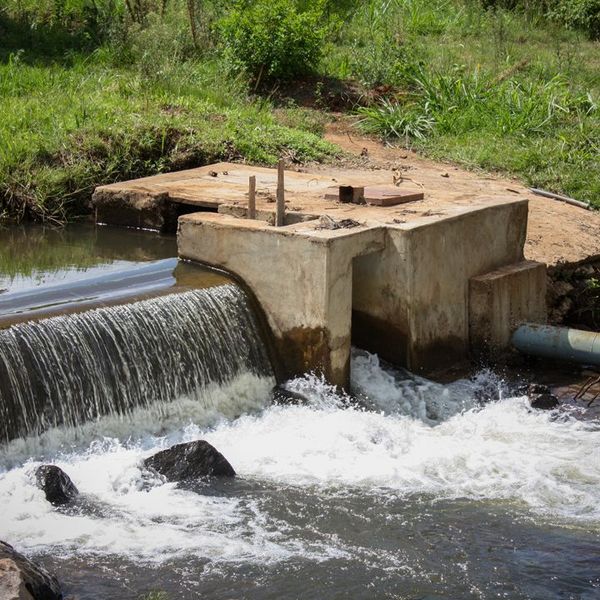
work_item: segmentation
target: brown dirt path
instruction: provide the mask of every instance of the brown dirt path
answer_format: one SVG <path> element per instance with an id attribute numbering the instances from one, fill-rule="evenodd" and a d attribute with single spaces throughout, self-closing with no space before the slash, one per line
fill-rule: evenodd
<path id="1" fill-rule="evenodd" d="M 397 171 L 409 185 L 422 185 L 424 190 L 463 200 L 474 199 L 482 195 L 496 195 L 521 197 L 529 200 L 529 220 L 525 252 L 526 258 L 546 263 L 551 266 L 562 262 L 575 263 L 593 257 L 600 257 L 600 211 L 590 211 L 534 195 L 522 184 L 516 180 L 484 173 L 470 172 L 453 165 L 431 161 L 403 148 L 386 145 L 377 140 L 359 135 L 344 119 L 328 124 L 324 138 L 345 150 L 351 157 L 342 161 L 340 168 L 316 167 L 315 171 L 339 174 L 351 167 L 353 177 L 363 171 L 371 177 L 374 171 L 380 171 L 379 176 L 385 178 L 385 171 L 389 171 L 389 184 L 393 182 L 393 169 Z"/>

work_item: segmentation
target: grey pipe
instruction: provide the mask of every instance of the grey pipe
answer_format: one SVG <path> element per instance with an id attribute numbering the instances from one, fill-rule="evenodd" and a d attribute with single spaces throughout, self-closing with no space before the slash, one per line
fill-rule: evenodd
<path id="1" fill-rule="evenodd" d="M 535 188 L 528 188 L 537 195 L 561 201 L 582 208 L 589 210 L 591 206 L 589 202 L 585 202 L 578 200 L 565 196 L 544 190 L 539 189 Z"/>
<path id="2" fill-rule="evenodd" d="M 515 348 L 521 352 L 526 354 L 575 362 L 591 365 L 600 365 L 600 332 L 592 332 L 563 327 L 557 327 L 548 325 L 528 324 L 523 324 L 512 334 L 512 342 Z"/>

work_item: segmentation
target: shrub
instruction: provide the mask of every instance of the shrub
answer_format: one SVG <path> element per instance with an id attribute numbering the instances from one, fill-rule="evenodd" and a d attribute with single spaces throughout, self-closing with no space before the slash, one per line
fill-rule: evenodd
<path id="1" fill-rule="evenodd" d="M 521 10 L 529 14 L 539 14 L 568 27 L 585 31 L 593 39 L 600 39 L 600 0 L 479 0 L 485 8 L 500 8 L 510 10 Z"/>
<path id="2" fill-rule="evenodd" d="M 257 0 L 251 3 L 243 0 L 235 3 L 229 12 L 220 22 L 218 28 L 222 37 L 225 55 L 234 69 L 246 71 L 259 84 L 266 81 L 291 79 L 314 71 L 321 57 L 326 28 L 322 25 L 323 9 L 320 1 L 303 11 L 298 10 L 295 0 Z"/>
<path id="3" fill-rule="evenodd" d="M 548 14 L 549 17 L 572 28 L 584 29 L 592 39 L 600 39 L 600 0 L 558 0 L 550 3 Z"/>

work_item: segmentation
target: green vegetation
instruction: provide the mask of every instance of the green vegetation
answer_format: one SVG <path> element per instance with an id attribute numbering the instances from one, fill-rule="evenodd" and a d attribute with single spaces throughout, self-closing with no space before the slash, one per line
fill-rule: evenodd
<path id="1" fill-rule="evenodd" d="M 133 21 L 126 13 L 99 42 L 88 35 L 89 22 L 75 23 L 73 32 L 55 31 L 55 21 L 24 25 L 5 16 L 0 25 L 9 34 L 0 38 L 8 44 L 0 52 L 0 209 L 2 216 L 14 218 L 35 218 L 59 222 L 85 212 L 92 189 L 100 183 L 132 178 L 163 171 L 187 168 L 221 160 L 242 160 L 273 165 L 281 154 L 296 162 L 326 159 L 337 151 L 317 136 L 321 126 L 317 119 L 307 119 L 303 126 L 291 128 L 280 124 L 270 102 L 249 96 L 247 81 L 241 76 L 227 73 L 221 56 L 206 38 L 202 52 L 195 50 L 184 5 L 173 4 L 163 18 L 149 11 L 145 26 Z M 20 17 L 25 20 L 34 18 L 28 12 Z M 202 35 L 197 27 L 197 40 Z"/>
<path id="2" fill-rule="evenodd" d="M 302 12 L 298 11 L 295 0 L 254 0 L 250 1 L 238 1 L 224 18 L 220 20 L 219 26 L 225 57 L 234 70 L 244 72 L 252 77 L 256 86 L 265 81 L 279 81 L 305 75 L 313 71 L 318 63 L 322 53 L 326 30 L 322 24 L 323 12 L 319 4 Z"/>
<path id="3" fill-rule="evenodd" d="M 481 0 L 484 7 L 489 8 L 500 8 L 514 10 L 519 10 L 530 16 L 542 15 L 549 19 L 572 28 L 576 28 L 586 31 L 590 37 L 597 39 L 600 35 L 600 0 Z"/>
<path id="4" fill-rule="evenodd" d="M 166 592 L 158 591 L 154 591 L 140 597 L 140 600 L 169 600 L 169 596 Z"/>
<path id="5" fill-rule="evenodd" d="M 354 17 L 328 59 L 328 69 L 344 77 L 357 77 L 370 86 L 387 86 L 385 97 L 358 110 L 360 127 L 367 132 L 395 138 L 435 158 L 449 159 L 468 167 L 502 171 L 519 176 L 529 184 L 564 193 L 600 205 L 600 43 L 590 40 L 582 32 L 569 30 L 541 17 L 504 9 L 486 10 L 477 2 L 407 0 L 402 2 L 369 2 Z"/>
<path id="6" fill-rule="evenodd" d="M 280 155 L 297 162 L 331 160 L 339 153 L 319 136 L 328 117 L 323 99 L 331 82 L 355 82 L 364 92 L 360 107 L 348 103 L 345 108 L 365 131 L 398 140 L 434 157 L 453 160 L 466 166 L 508 172 L 534 185 L 600 204 L 600 44 L 597 40 L 598 0 L 514 0 L 496 1 L 470 0 L 235 0 L 6 0 L 0 8 L 0 218 L 35 218 L 58 223 L 86 212 L 91 190 L 98 184 L 222 160 L 273 164 Z M 302 108 L 285 96 L 299 76 L 315 89 L 309 108 Z"/>

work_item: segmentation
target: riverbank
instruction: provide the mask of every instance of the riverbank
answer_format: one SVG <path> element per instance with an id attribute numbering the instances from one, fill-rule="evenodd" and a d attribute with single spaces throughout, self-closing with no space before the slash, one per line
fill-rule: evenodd
<path id="1" fill-rule="evenodd" d="M 597 106 L 600 89 L 598 44 L 582 34 L 530 15 L 502 10 L 485 10 L 475 2 L 414 1 L 409 3 L 368 3 L 329 8 L 323 55 L 315 74 L 287 84 L 258 85 L 249 76 L 233 72 L 211 27 L 219 20 L 212 2 L 205 10 L 205 37 L 193 47 L 181 3 L 174 2 L 164 16 L 154 15 L 144 25 L 119 21 L 109 34 L 84 36 L 74 21 L 64 31 L 57 20 L 36 22 L 36 12 L 11 12 L 12 2 L 0 14 L 0 219 L 61 222 L 88 214 L 91 190 L 101 184 L 226 160 L 271 165 L 282 155 L 290 165 L 320 162 L 336 165 L 342 151 L 322 138 L 325 126 L 336 118 L 332 110 L 358 116 L 357 134 L 362 128 L 440 160 L 451 161 L 464 167 L 513 174 L 524 183 L 567 194 L 600 207 L 600 116 Z M 454 116 L 452 122 L 422 112 L 424 102 Z M 501 94 L 491 97 L 486 90 L 501 86 Z"/>

